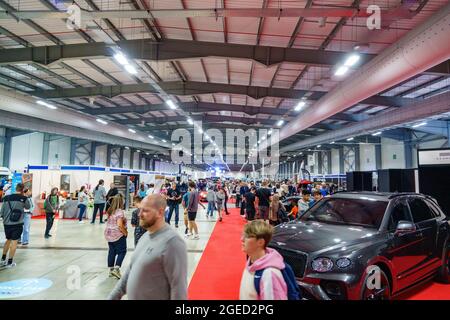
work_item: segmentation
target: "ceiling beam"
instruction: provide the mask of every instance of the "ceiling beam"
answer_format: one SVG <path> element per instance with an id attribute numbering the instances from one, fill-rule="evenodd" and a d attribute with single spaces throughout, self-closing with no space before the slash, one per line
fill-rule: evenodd
<path id="1" fill-rule="evenodd" d="M 245 125 L 259 124 L 271 126 L 275 126 L 278 120 L 240 117 L 226 116 L 209 115 L 193 115 L 191 118 L 195 121 L 201 121 L 205 123 L 215 123 L 230 122 L 241 123 Z M 126 119 L 114 120 L 114 122 L 124 125 L 136 125 L 149 123 L 156 124 L 162 124 L 170 122 L 175 122 L 186 121 L 186 116 L 165 116 L 163 117 L 156 117 L 151 118 L 149 117 L 144 117 L 136 119 Z M 315 128 L 329 130 L 333 130 L 339 128 L 340 126 L 325 124 L 317 124 L 312 127 Z"/>
<path id="2" fill-rule="evenodd" d="M 225 93 L 246 95 L 255 99 L 260 99 L 266 97 L 276 97 L 294 99 L 301 99 L 306 93 L 312 91 L 280 88 L 271 88 L 251 86 L 201 82 L 189 81 L 186 82 L 176 81 L 171 82 L 161 82 L 157 84 L 167 93 L 180 96 L 187 96 L 216 93 Z M 44 99 L 58 99 L 95 96 L 103 96 L 111 98 L 123 94 L 130 94 L 143 92 L 156 94 L 159 92 L 150 83 L 141 83 L 137 84 L 128 84 L 109 86 L 102 86 L 71 88 L 66 88 L 54 90 L 35 90 L 32 94 Z M 408 98 L 381 96 L 374 96 L 360 102 L 364 104 L 379 105 L 393 107 L 397 107 L 406 105 L 418 100 Z M 324 96 L 327 92 L 315 91 L 308 98 L 313 101 L 317 100 Z"/>
<path id="3" fill-rule="evenodd" d="M 316 66 L 329 66 L 342 62 L 349 55 L 345 52 L 331 51 L 321 51 L 309 49 L 286 48 L 248 45 L 198 41 L 165 39 L 159 42 L 151 39 L 143 40 L 123 40 L 115 42 L 130 59 L 158 61 L 168 61 L 193 58 L 216 57 L 221 57 L 241 59 L 251 59 L 264 65 L 269 66 L 283 62 L 297 63 Z M 49 64 L 59 60 L 72 59 L 82 59 L 112 57 L 115 53 L 110 44 L 104 43 L 87 43 L 83 44 L 73 44 L 13 49 L 0 49 L 0 64 L 9 63 L 19 63 L 34 62 L 42 64 Z M 361 63 L 365 63 L 376 56 L 372 54 L 361 54 Z"/>
<path id="4" fill-rule="evenodd" d="M 237 112 L 241 112 L 251 116 L 259 114 L 274 115 L 283 115 L 289 110 L 269 107 L 263 107 L 244 105 L 224 104 L 220 103 L 200 102 L 185 102 L 178 104 L 181 109 L 186 112 L 193 113 L 216 112 L 224 111 Z M 169 111 L 167 104 L 149 104 L 147 105 L 137 105 L 103 108 L 97 108 L 93 109 L 89 108 L 83 111 L 92 115 L 105 115 L 129 113 L 135 113 L 144 114 L 148 112 L 161 111 Z M 351 122 L 364 120 L 366 118 L 359 115 L 337 114 L 331 119 Z"/>
<path id="5" fill-rule="evenodd" d="M 450 76 L 450 60 L 447 60 L 429 69 L 424 72 L 426 74 L 442 76 Z"/>
<path id="6" fill-rule="evenodd" d="M 374 116 L 367 120 L 344 126 L 340 129 L 330 131 L 308 139 L 295 143 L 291 144 L 280 149 L 281 152 L 296 150 L 315 145 L 327 143 L 361 135 L 366 135 L 379 130 L 387 130 L 399 125 L 404 126 L 410 123 L 445 113 L 450 109 L 450 92 L 447 92 L 418 102 L 408 107 L 408 111 L 401 109 L 397 109 Z"/>

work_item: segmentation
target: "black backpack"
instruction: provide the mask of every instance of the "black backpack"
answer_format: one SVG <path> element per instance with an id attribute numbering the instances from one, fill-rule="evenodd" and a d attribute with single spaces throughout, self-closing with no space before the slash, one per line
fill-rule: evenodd
<path id="1" fill-rule="evenodd" d="M 19 209 L 12 209 L 11 204 L 12 203 L 8 201 L 8 204 L 11 212 L 10 219 L 11 222 L 16 222 L 20 221 L 21 218 L 24 213 L 23 210 Z"/>

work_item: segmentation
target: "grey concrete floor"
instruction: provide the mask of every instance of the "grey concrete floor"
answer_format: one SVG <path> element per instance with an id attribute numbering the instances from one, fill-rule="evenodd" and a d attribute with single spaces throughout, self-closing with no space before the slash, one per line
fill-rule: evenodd
<path id="1" fill-rule="evenodd" d="M 84 224 L 79 224 L 77 220 L 56 220 L 51 233 L 53 237 L 47 240 L 43 237 L 45 226 L 45 219 L 32 219 L 30 234 L 30 243 L 27 247 L 19 245 L 14 260 L 18 265 L 13 268 L 0 270 L 0 283 L 15 280 L 29 278 L 44 278 L 52 281 L 53 285 L 48 289 L 39 293 L 18 299 L 74 300 L 101 300 L 106 298 L 118 280 L 108 277 L 107 258 L 108 246 L 103 234 L 104 226 L 99 224 L 91 225 L 87 219 Z M 190 281 L 205 248 L 217 220 L 207 218 L 204 209 L 200 208 L 197 218 L 197 223 L 199 227 L 200 240 L 186 240 L 188 251 L 188 281 Z M 133 253 L 134 243 L 133 228 L 128 224 L 129 236 L 127 240 L 128 246 L 128 251 L 123 264 L 122 269 L 127 266 Z M 3 247 L 4 238 L 3 225 L 0 221 L 0 243 Z M 183 236 L 185 230 L 181 214 L 180 226 L 177 230 Z M 76 274 L 80 274 L 80 281 L 74 280 Z M 127 213 L 130 222 L 131 213 Z M 172 228 L 174 224 L 174 215 L 172 221 Z"/>

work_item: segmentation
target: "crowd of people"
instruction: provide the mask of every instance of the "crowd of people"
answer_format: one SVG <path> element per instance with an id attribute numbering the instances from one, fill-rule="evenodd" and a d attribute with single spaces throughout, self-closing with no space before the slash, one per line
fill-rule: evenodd
<path id="1" fill-rule="evenodd" d="M 157 188 L 152 184 L 141 184 L 133 194 L 134 209 L 131 215 L 131 224 L 134 229 L 134 238 L 135 250 L 130 262 L 122 276 L 121 267 L 127 252 L 128 222 L 124 196 L 113 184 L 107 193 L 102 179 L 90 193 L 83 185 L 78 192 L 78 220 L 82 222 L 91 197 L 94 205 L 91 223 L 95 224 L 97 213 L 101 224 L 105 223 L 104 236 L 108 246 L 107 264 L 110 276 L 120 280 L 108 298 L 119 299 L 126 293 L 129 299 L 187 299 L 187 250 L 186 243 L 178 234 L 180 205 L 183 211 L 186 239 L 196 240 L 200 239 L 196 218 L 200 205 L 204 208 L 208 219 L 214 218 L 217 210 L 217 222 L 222 222 L 225 215 L 230 214 L 227 205 L 232 198 L 242 217 L 247 220 L 242 237 L 242 250 L 246 253 L 248 260 L 241 280 L 240 299 L 287 299 L 295 288 L 290 284 L 286 275 L 287 265 L 280 254 L 267 246 L 271 239 L 274 226 L 280 223 L 299 218 L 302 214 L 323 197 L 333 192 L 333 187 L 326 184 L 314 185 L 296 185 L 289 181 L 271 182 L 266 180 L 259 183 L 254 181 L 226 180 L 167 182 Z M 31 216 L 34 206 L 30 190 L 26 190 L 22 184 L 18 184 L 15 189 L 15 193 L 9 193 L 4 197 L 1 212 L 7 240 L 3 249 L 1 264 L 5 267 L 15 267 L 14 257 L 18 243 L 28 245 Z M 44 209 L 46 216 L 45 238 L 49 239 L 55 215 L 60 208 L 59 189 L 54 187 L 44 201 Z M 292 207 L 287 213 L 283 200 L 289 201 L 299 197 L 298 201 L 291 201 Z M 202 204 L 201 195 L 204 191 L 207 208 Z M 259 280 L 255 288 L 255 274 Z M 171 228 L 172 216 L 175 228 Z"/>

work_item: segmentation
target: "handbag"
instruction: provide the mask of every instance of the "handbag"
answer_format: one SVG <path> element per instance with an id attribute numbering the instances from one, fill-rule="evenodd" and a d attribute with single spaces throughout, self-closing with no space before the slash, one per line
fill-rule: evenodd
<path id="1" fill-rule="evenodd" d="M 24 210 L 16 209 L 12 209 L 11 204 L 8 200 L 8 204 L 11 212 L 10 219 L 11 222 L 18 222 L 22 216 L 24 212 L 22 211 Z"/>

